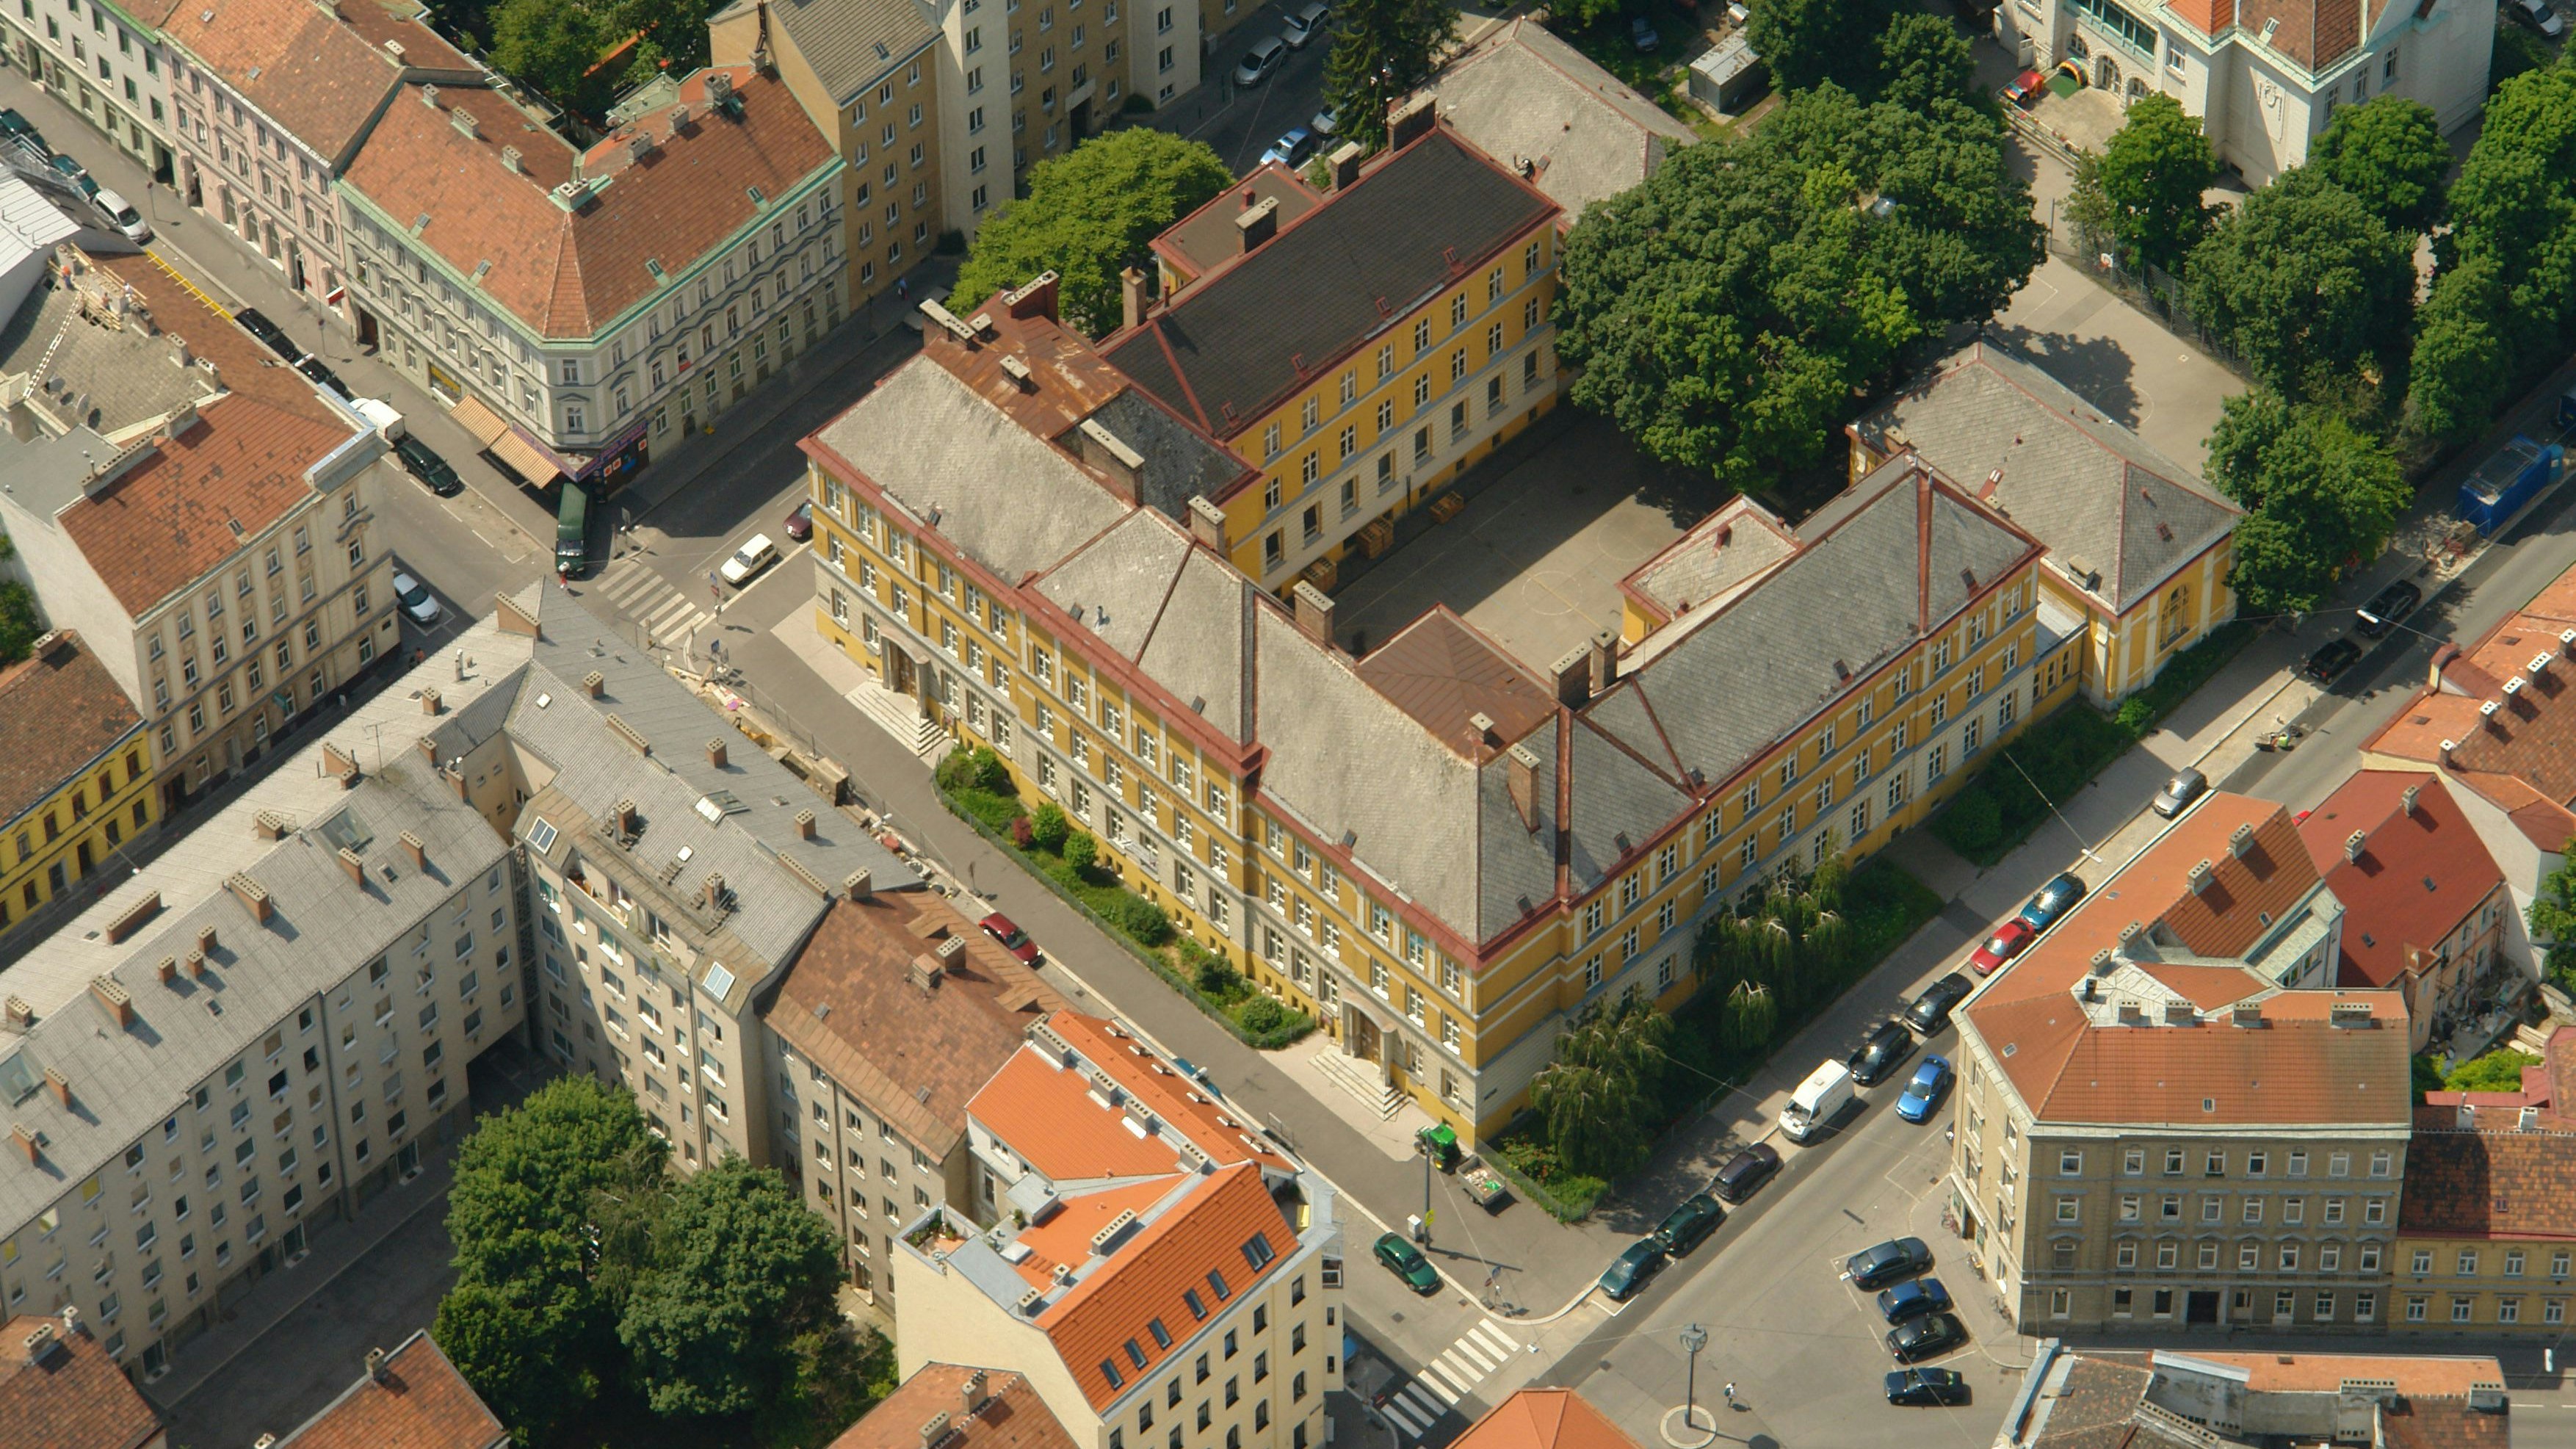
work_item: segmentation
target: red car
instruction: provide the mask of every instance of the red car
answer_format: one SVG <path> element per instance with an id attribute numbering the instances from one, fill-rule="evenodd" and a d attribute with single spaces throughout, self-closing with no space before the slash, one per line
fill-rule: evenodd
<path id="1" fill-rule="evenodd" d="M 1000 913 L 993 913 L 983 918 L 979 923 L 982 929 L 1024 964 L 1034 967 L 1038 964 L 1039 952 L 1033 941 L 1010 919 Z"/>
<path id="2" fill-rule="evenodd" d="M 809 502 L 801 503 L 784 520 L 783 529 L 791 540 L 802 542 L 810 540 L 812 529 L 810 506 Z"/>
<path id="3" fill-rule="evenodd" d="M 2016 917 L 2003 923 L 1990 938 L 1971 955 L 1968 964 L 1981 976 L 1989 975 L 2026 948 L 2037 933 Z"/>

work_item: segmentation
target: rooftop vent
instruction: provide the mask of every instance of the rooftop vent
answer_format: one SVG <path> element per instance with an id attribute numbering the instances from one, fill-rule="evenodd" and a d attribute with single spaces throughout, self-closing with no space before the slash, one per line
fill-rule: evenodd
<path id="1" fill-rule="evenodd" d="M 2242 1028 L 2260 1028 L 2265 1024 L 2261 999 L 2248 999 L 2235 1002 L 2231 1008 L 2231 1021 L 2234 1026 Z"/>
<path id="2" fill-rule="evenodd" d="M 951 1431 L 951 1415 L 943 1411 L 934 1415 L 920 1426 L 920 1449 L 932 1449 L 948 1437 Z"/>
<path id="3" fill-rule="evenodd" d="M 2356 829 L 2348 835 L 2344 843 L 2344 854 L 2347 862 L 2357 862 L 2366 850 L 2367 844 L 2367 833 Z"/>
<path id="4" fill-rule="evenodd" d="M 2231 854 L 2240 859 L 2249 853 L 2252 847 L 2254 832 L 2252 825 L 2248 823 L 2237 826 L 2230 836 L 2229 845 Z"/>
<path id="5" fill-rule="evenodd" d="M 2187 881 L 2190 889 L 2196 894 L 2204 892 L 2211 884 L 2214 878 L 2212 863 L 2209 859 L 2204 858 L 2195 863 L 2187 874 Z"/>
<path id="6" fill-rule="evenodd" d="M 1136 1222 L 1138 1216 L 1133 1209 L 1125 1209 L 1091 1236 L 1090 1245 L 1093 1253 L 1104 1256 L 1112 1252 L 1120 1240 Z"/>
<path id="7" fill-rule="evenodd" d="M 2370 1028 L 2374 1022 L 2372 1004 L 2366 1001 L 2337 1001 L 2330 1006 L 2329 1019 L 2331 1025 L 2340 1028 Z"/>

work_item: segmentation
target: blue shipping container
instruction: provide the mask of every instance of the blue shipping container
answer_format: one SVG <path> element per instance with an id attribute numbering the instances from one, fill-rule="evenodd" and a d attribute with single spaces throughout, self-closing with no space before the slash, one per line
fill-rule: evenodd
<path id="1" fill-rule="evenodd" d="M 2491 534 L 2555 478 L 2564 454 L 2559 445 L 2542 446 L 2518 434 L 2463 482 L 2458 493 L 2458 514 L 2484 534 Z"/>

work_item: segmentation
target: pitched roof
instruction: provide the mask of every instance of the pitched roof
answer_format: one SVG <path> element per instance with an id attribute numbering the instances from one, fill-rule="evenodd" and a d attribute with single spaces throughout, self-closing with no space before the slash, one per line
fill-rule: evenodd
<path id="1" fill-rule="evenodd" d="M 1963 1010 L 1960 1019 L 1995 1056 L 2012 1087 L 2041 1121 L 2226 1125 L 2253 1123 L 2406 1124 L 2411 1096 L 2403 998 L 2389 991 L 2276 990 L 2259 950 L 2274 950 L 2334 903 L 2316 895 L 2321 880 L 2283 807 L 2222 791 L 2213 793 L 2116 871 L 2022 957 L 1991 980 Z M 2237 1026 L 2222 1010 L 2249 999 L 2259 1002 L 2261 1027 Z M 2336 1005 L 2367 1005 L 2369 1027 L 2336 1024 Z M 2245 961 L 2235 990 L 2225 988 L 2225 969 Z M 2140 1020 L 2123 1023 L 2122 1005 L 2139 1009 Z M 2204 863 L 2209 873 L 2195 890 L 2192 875 Z M 2095 957 L 2115 953 L 2097 976 Z"/>
<path id="2" fill-rule="evenodd" d="M 745 65 L 704 69 L 678 84 L 678 105 L 654 111 L 618 129 L 583 153 L 492 91 L 410 86 L 390 105 L 346 170 L 344 183 L 396 232 L 434 255 L 543 338 L 585 338 L 599 333 L 782 199 L 840 164 L 830 145 L 781 83 Z M 724 76 L 742 105 L 739 116 L 709 105 L 710 76 Z M 555 190 L 579 175 L 590 189 L 574 202 L 559 201 Z M 519 152 L 520 170 L 505 163 L 504 150 Z M 639 158 L 628 149 L 635 137 L 648 144 Z M 459 115 L 472 118 L 473 135 L 460 128 Z"/>
<path id="3" fill-rule="evenodd" d="M 1211 550 L 1195 546 L 1170 519 L 1151 509 L 1137 509 L 1037 580 L 1036 590 L 1065 613 L 1042 621 L 1051 632 L 1089 634 L 1100 650 L 1132 662 L 1143 675 L 1230 740 L 1242 741 L 1250 734 L 1252 700 L 1250 620 L 1264 606 L 1258 587 Z"/>
<path id="4" fill-rule="evenodd" d="M 13 822 L 135 734 L 142 722 L 138 711 L 103 664 L 72 632 L 64 631 L 45 639 L 32 658 L 0 670 L 0 827 Z"/>
<path id="5" fill-rule="evenodd" d="M 871 83 L 936 39 L 939 32 L 913 0 L 769 0 L 767 16 L 812 69 L 835 105 L 846 107 Z"/>
<path id="6" fill-rule="evenodd" d="M 802 948 L 763 1017 L 769 1027 L 935 1157 L 945 1157 L 965 1132 L 967 1103 L 1021 1045 L 1027 1026 L 1063 1004 L 1054 989 L 935 893 L 907 891 L 835 900 Z M 962 943 L 955 957 L 940 964 L 928 989 L 913 983 L 914 963 L 952 940 Z"/>
<path id="7" fill-rule="evenodd" d="M 332 1403 L 280 1440 L 275 1449 L 498 1449 L 509 1442 L 505 1429 L 427 1333 L 418 1330 L 386 1355 L 377 1373 L 364 1373 Z"/>
<path id="8" fill-rule="evenodd" d="M 1514 239 L 1557 214 L 1557 206 L 1444 127 L 1436 127 L 1294 222 L 1249 255 L 1219 267 L 1141 325 L 1108 338 L 1101 351 L 1121 372 L 1222 439 L 1249 427 L 1295 389 L 1482 264 Z"/>
<path id="9" fill-rule="evenodd" d="M 1849 427 L 1854 436 L 1881 454 L 1909 447 L 1935 470 L 1992 503 L 2047 546 L 2052 564 L 2080 585 L 2089 572 L 2101 576 L 2093 591 L 2123 613 L 2148 596 L 2178 566 L 2215 545 L 2242 512 L 2185 466 L 2166 457 L 2034 365 L 1990 343 L 1978 342 L 1937 364 L 1927 378 Z"/>
<path id="10" fill-rule="evenodd" d="M 327 162 L 342 162 L 399 87 L 405 67 L 472 75 L 473 65 L 418 18 L 370 0 L 351 0 L 346 13 L 310 0 L 178 0 L 163 32 L 196 61 Z M 401 44 L 400 59 L 382 49 L 386 40 Z"/>
<path id="11" fill-rule="evenodd" d="M 942 1441 L 943 1449 L 1075 1449 L 1074 1441 L 1025 1378 L 1011 1372 L 928 1362 L 830 1444 L 829 1449 L 921 1449 L 921 1426 L 938 1414 L 947 1414 L 950 1438 Z"/>
<path id="12" fill-rule="evenodd" d="M 85 1326 L 66 1334 L 59 1319 L 16 1315 L 0 1328 L 0 1449 L 137 1449 L 162 1432 L 158 1416 Z M 28 1339 L 41 1331 L 49 1337 L 39 1350 L 31 1353 Z"/>
<path id="13" fill-rule="evenodd" d="M 1523 1388 L 1513 1393 L 1451 1442 L 1462 1449 L 1637 1449 L 1637 1442 L 1573 1389 Z"/>
<path id="14" fill-rule="evenodd" d="M 1557 701 L 1548 688 L 1446 605 L 1436 605 L 1359 662 L 1358 676 L 1463 758 L 1482 764 L 1556 714 Z M 1491 722 L 1483 732 L 1470 722 L 1480 713 Z"/>
<path id="15" fill-rule="evenodd" d="M 2262 35 L 2264 44 L 2314 73 L 2323 71 L 2359 47 L 2364 37 L 2364 9 L 2375 15 L 2386 3 L 2369 4 L 2364 0 L 2236 0 L 2236 24 L 2244 36 Z"/>
<path id="16" fill-rule="evenodd" d="M 2576 1239 L 2576 1134 L 2564 1130 L 2502 1131 L 2419 1130 L 2408 1146 L 2399 1222 L 2404 1236 Z"/>
<path id="17" fill-rule="evenodd" d="M 1797 534 L 1756 501 L 1739 494 L 1621 580 L 1621 591 L 1664 620 L 1723 598 L 1770 568 L 1797 548 Z"/>
<path id="18" fill-rule="evenodd" d="M 2439 776 L 2367 768 L 2352 775 L 2300 822 L 2300 835 L 2327 882 L 2347 908 L 2337 981 L 2339 985 L 2393 986 L 2408 972 L 2414 952 L 2433 957 L 2452 933 L 2502 886 L 2505 878 Z M 2357 857 L 2349 857 L 2348 842 L 2355 833 L 2366 837 Z"/>
<path id="19" fill-rule="evenodd" d="M 1488 40 L 1451 63 L 1421 91 L 1438 97 L 1438 116 L 1483 152 L 1520 172 L 1562 209 L 1561 224 L 1570 225 L 1588 204 L 1628 191 L 1652 175 L 1670 149 L 1697 141 L 1696 133 L 1530 18 L 1513 20 Z"/>
<path id="20" fill-rule="evenodd" d="M 1242 236 L 1235 219 L 1242 211 L 1265 200 L 1277 202 L 1276 222 L 1283 227 L 1321 204 L 1323 197 L 1308 186 L 1295 170 L 1275 160 L 1263 164 L 1155 236 L 1150 248 L 1168 264 L 1183 285 L 1240 255 Z"/>

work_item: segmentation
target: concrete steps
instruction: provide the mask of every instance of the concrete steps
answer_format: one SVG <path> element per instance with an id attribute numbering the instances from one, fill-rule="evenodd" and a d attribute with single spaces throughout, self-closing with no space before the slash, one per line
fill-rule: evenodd
<path id="1" fill-rule="evenodd" d="M 925 715 L 918 700 L 888 689 L 872 679 L 849 691 L 845 697 L 866 716 L 924 761 L 935 761 L 946 753 L 949 740 L 937 723 Z"/>
<path id="2" fill-rule="evenodd" d="M 1348 1093 L 1383 1121 L 1391 1119 L 1406 1098 L 1400 1090 L 1383 1082 L 1376 1065 L 1344 1055 L 1337 1046 L 1329 1044 L 1313 1057 L 1318 1070 L 1332 1083 Z"/>

